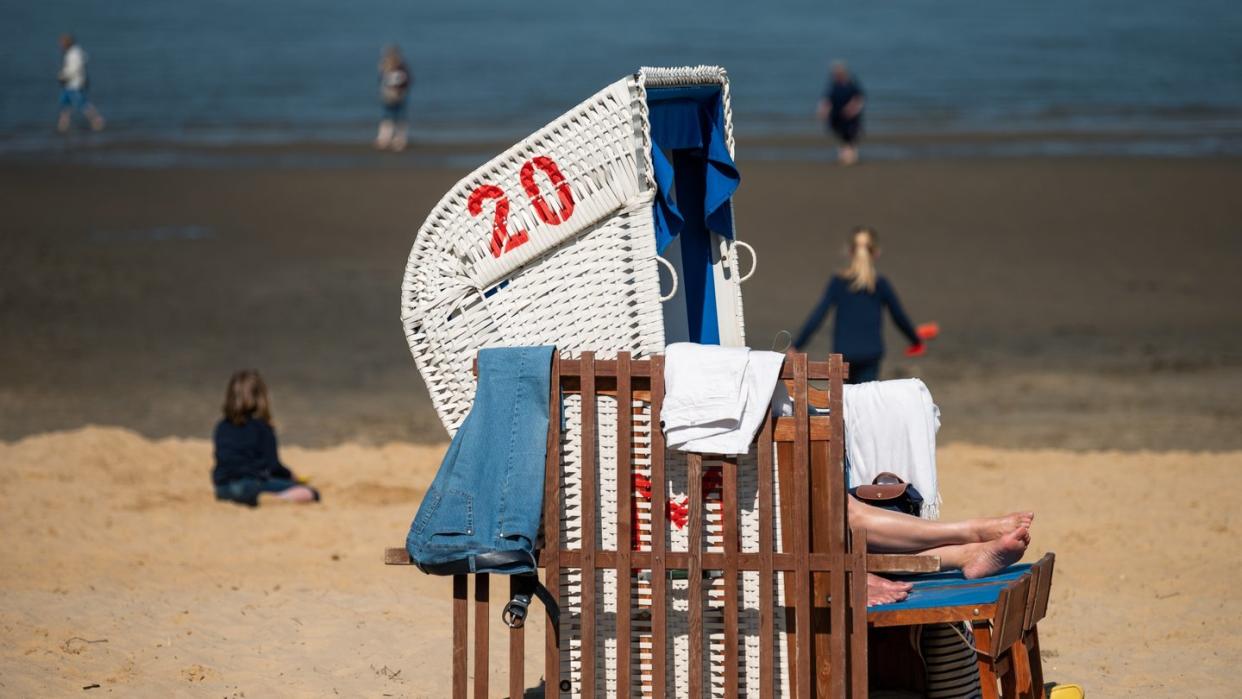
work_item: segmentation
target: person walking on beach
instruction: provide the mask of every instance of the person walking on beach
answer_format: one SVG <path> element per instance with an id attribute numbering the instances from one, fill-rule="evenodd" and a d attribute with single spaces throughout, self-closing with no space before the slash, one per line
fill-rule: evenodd
<path id="1" fill-rule="evenodd" d="M 838 161 L 845 165 L 852 165 L 858 161 L 857 141 L 862 131 L 862 116 L 864 104 L 864 93 L 858 81 L 852 76 L 843 62 L 837 61 L 832 64 L 830 71 L 830 80 L 819 103 L 817 113 L 818 117 L 838 139 L 841 143 L 838 153 Z"/>
<path id="2" fill-rule="evenodd" d="M 104 128 L 105 120 L 88 98 L 89 81 L 87 74 L 87 55 L 71 34 L 63 34 L 58 38 L 63 54 L 63 64 L 58 76 L 61 86 L 61 91 L 59 101 L 60 109 L 57 127 L 59 132 L 67 133 L 71 127 L 73 111 L 79 111 L 84 115 L 93 130 L 98 131 Z"/>
<path id="3" fill-rule="evenodd" d="M 302 503 L 319 501 L 320 497 L 317 491 L 301 483 L 279 459 L 267 388 L 257 370 L 248 369 L 235 372 L 229 381 L 223 408 L 223 418 L 214 429 L 214 446 L 215 466 L 211 475 L 217 499 L 253 506 L 258 506 L 260 495 L 271 494 L 279 500 Z"/>
<path id="4" fill-rule="evenodd" d="M 903 308 L 893 287 L 886 278 L 878 274 L 875 263 L 879 254 L 878 235 L 872 228 L 860 227 L 852 230 L 849 241 L 849 264 L 846 269 L 832 276 L 822 298 L 806 321 L 794 343 L 794 347 L 801 351 L 817 331 L 832 307 L 837 309 L 833 333 L 833 350 L 843 355 L 850 366 L 848 383 L 861 383 L 878 380 L 881 361 L 885 351 L 882 334 L 882 313 L 886 307 L 898 327 L 909 341 L 908 356 L 917 356 L 925 351 L 924 340 L 935 336 L 935 324 L 928 324 L 916 330 Z"/>
<path id="5" fill-rule="evenodd" d="M 412 76 L 398 48 L 394 44 L 384 47 L 378 69 L 379 73 L 380 93 L 383 114 L 375 142 L 375 147 L 380 150 L 403 151 L 407 143 L 407 125 L 405 119 L 409 89 L 412 82 Z"/>

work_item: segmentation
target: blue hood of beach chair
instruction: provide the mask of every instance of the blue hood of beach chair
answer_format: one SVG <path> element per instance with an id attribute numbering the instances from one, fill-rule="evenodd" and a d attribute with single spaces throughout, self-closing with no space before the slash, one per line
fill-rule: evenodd
<path id="1" fill-rule="evenodd" d="M 652 139 L 653 174 L 658 190 L 653 211 L 658 251 L 662 253 L 675 238 L 680 238 L 683 269 L 682 283 L 686 299 L 690 341 L 705 344 L 720 344 L 712 263 L 711 232 L 732 240 L 734 236 L 730 199 L 740 182 L 740 176 L 727 146 L 721 90 L 718 85 L 668 88 L 648 88 L 647 93 Z"/>

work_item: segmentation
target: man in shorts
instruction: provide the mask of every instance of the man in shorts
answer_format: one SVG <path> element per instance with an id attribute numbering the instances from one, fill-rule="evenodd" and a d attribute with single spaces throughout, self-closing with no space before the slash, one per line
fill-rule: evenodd
<path id="1" fill-rule="evenodd" d="M 71 127 L 73 111 L 78 111 L 83 114 L 94 131 L 102 130 L 105 123 L 103 117 L 88 99 L 87 55 L 71 34 L 64 34 L 58 39 L 64 55 L 62 67 L 58 77 L 62 87 L 59 101 L 60 109 L 57 128 L 60 133 L 67 133 Z"/>

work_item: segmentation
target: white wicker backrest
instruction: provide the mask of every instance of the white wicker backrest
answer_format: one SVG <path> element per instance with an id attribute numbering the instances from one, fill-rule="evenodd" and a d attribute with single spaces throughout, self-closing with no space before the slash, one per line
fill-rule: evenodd
<path id="1" fill-rule="evenodd" d="M 655 192 L 651 174 L 650 134 L 645 85 L 722 84 L 729 148 L 733 146 L 727 79 L 722 68 L 699 68 L 647 69 L 612 84 L 462 179 L 442 198 L 419 229 L 406 266 L 401 293 L 402 322 L 410 349 L 437 411 L 450 434 L 455 432 L 473 401 L 472 359 L 482 347 L 555 344 L 563 353 L 589 349 L 602 353 L 628 350 L 639 356 L 663 350 L 666 341 L 651 207 Z M 742 312 L 736 257 L 722 238 L 716 282 L 720 334 L 727 345 L 742 343 Z"/>

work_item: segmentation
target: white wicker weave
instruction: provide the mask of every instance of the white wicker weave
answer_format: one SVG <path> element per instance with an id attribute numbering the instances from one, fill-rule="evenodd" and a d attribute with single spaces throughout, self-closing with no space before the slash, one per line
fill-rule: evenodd
<path id="1" fill-rule="evenodd" d="M 718 84 L 722 87 L 729 147 L 733 146 L 727 75 L 716 66 L 672 69 L 646 68 L 609 86 L 461 180 L 437 204 L 417 233 L 402 282 L 401 316 L 408 344 L 444 425 L 453 434 L 473 402 L 472 359 L 482 347 L 554 344 L 570 354 L 587 348 L 603 352 L 627 350 L 641 356 L 664 349 L 665 328 L 653 227 L 650 129 L 646 99 L 646 85 Z M 720 258 L 715 266 L 718 312 L 722 343 L 744 345 L 740 279 L 734 244 L 717 236 Z M 542 156 L 557 164 L 574 203 L 572 215 L 558 224 L 544 222 L 523 184 L 523 169 Z M 505 196 L 509 212 L 507 231 L 526 230 L 528 242 L 494 256 L 492 201 L 472 215 L 470 196 L 486 186 Z M 557 199 L 548 178 L 536 173 L 534 180 L 547 202 Z"/>

